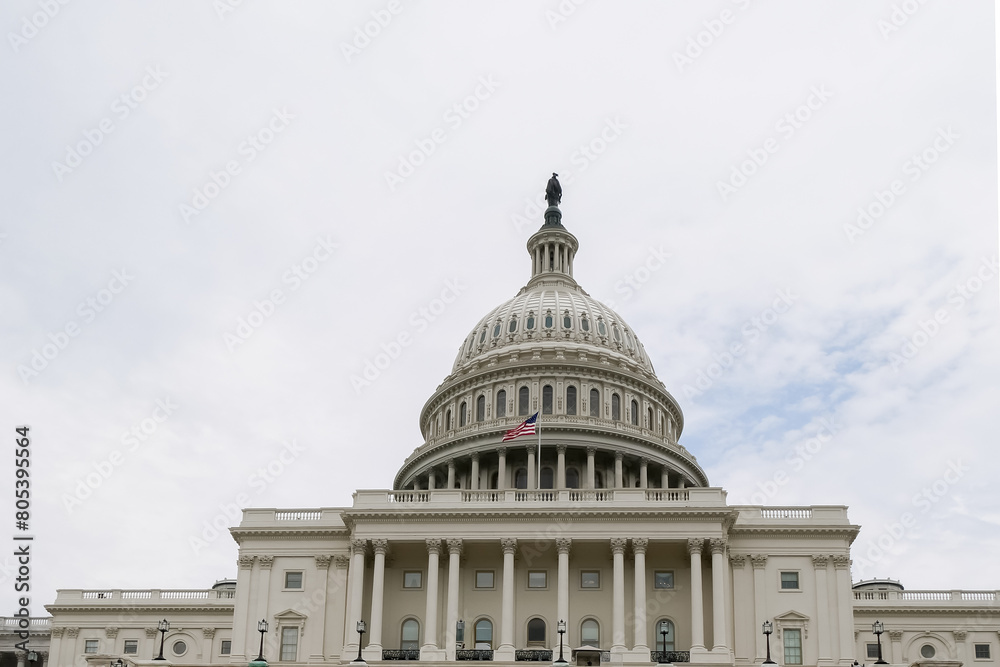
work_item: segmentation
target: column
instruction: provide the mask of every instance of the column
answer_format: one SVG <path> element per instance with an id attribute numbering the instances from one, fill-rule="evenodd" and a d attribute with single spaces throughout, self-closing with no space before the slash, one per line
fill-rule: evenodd
<path id="1" fill-rule="evenodd" d="M 620 489 L 624 487 L 623 480 L 623 453 L 620 451 L 615 451 L 615 484 L 614 488 Z"/>
<path id="2" fill-rule="evenodd" d="M 669 472 L 666 466 L 661 467 L 661 488 L 665 489 L 669 488 Z"/>
<path id="3" fill-rule="evenodd" d="M 753 596 L 755 603 L 755 617 L 756 659 L 762 662 L 766 654 L 765 638 L 760 631 L 765 620 L 768 620 L 765 603 L 767 593 L 765 577 L 765 570 L 768 556 L 764 554 L 752 554 L 750 557 L 753 569 Z"/>
<path id="4" fill-rule="evenodd" d="M 321 663 L 325 661 L 325 649 L 324 645 L 326 622 L 327 595 L 329 583 L 329 568 L 333 559 L 332 555 L 315 555 L 315 561 L 319 578 L 319 582 L 323 592 L 323 598 L 316 613 L 317 626 L 324 631 L 314 633 L 311 641 L 312 649 L 309 656 L 309 663 Z"/>
<path id="5" fill-rule="evenodd" d="M 646 574 L 645 555 L 649 540 L 645 538 L 632 538 L 632 545 L 634 560 L 634 640 L 633 651 L 647 653 L 649 649 L 646 643 L 648 629 L 646 615 Z"/>
<path id="6" fill-rule="evenodd" d="M 644 489 L 648 489 L 648 459 L 642 458 L 640 461 L 640 488 Z"/>
<path id="7" fill-rule="evenodd" d="M 433 469 L 428 472 L 428 490 L 434 490 L 436 487 L 436 477 L 435 472 Z"/>
<path id="8" fill-rule="evenodd" d="M 454 661 L 457 641 L 456 626 L 458 619 L 459 591 L 459 578 L 460 559 L 463 547 L 463 539 L 448 539 L 447 543 L 449 554 L 448 585 L 448 592 L 446 616 L 446 644 L 445 648 L 447 660 Z"/>
<path id="9" fill-rule="evenodd" d="M 348 574 L 350 583 L 349 611 L 345 620 L 345 648 L 344 653 L 352 659 L 356 658 L 358 635 L 355 630 L 357 621 L 362 619 L 362 608 L 364 581 L 365 555 L 367 540 L 355 538 L 351 540 L 352 556 Z"/>
<path id="10" fill-rule="evenodd" d="M 829 556 L 825 555 L 813 555 L 812 560 L 816 583 L 817 601 L 818 665 L 831 664 L 832 659 L 830 639 L 832 632 L 829 621 L 829 595 L 828 572 L 827 568 Z"/>
<path id="11" fill-rule="evenodd" d="M 449 459 L 447 463 L 447 489 L 453 489 L 455 485 L 455 463 L 453 459 Z"/>
<path id="12" fill-rule="evenodd" d="M 712 556 L 713 600 L 713 652 L 728 652 L 727 641 L 725 604 L 725 559 L 726 541 L 721 538 L 714 538 L 709 541 Z"/>
<path id="13" fill-rule="evenodd" d="M 566 486 L 566 470 L 565 461 L 566 445 L 562 444 L 557 445 L 557 472 L 556 489 L 564 489 Z"/>
<path id="14" fill-rule="evenodd" d="M 527 451 L 527 482 L 526 489 L 536 489 L 535 457 L 536 447 L 535 445 L 529 445 L 526 447 Z"/>
<path id="15" fill-rule="evenodd" d="M 506 487 L 506 448 L 501 447 L 497 449 L 498 457 L 498 473 L 497 490 L 504 490 Z"/>
<path id="16" fill-rule="evenodd" d="M 26 667 L 27 651 L 21 650 L 16 650 L 15 654 L 17 662 L 17 667 Z"/>
<path id="17" fill-rule="evenodd" d="M 622 652 L 626 651 L 625 642 L 625 636 L 624 615 L 625 611 L 624 572 L 624 553 L 627 541 L 625 538 L 611 538 L 611 548 L 613 556 L 613 598 L 612 621 L 612 652 Z"/>
<path id="18" fill-rule="evenodd" d="M 240 555 L 238 559 L 238 568 L 232 639 L 231 654 L 231 659 L 238 662 L 246 661 L 246 640 L 249 617 L 250 584 L 252 577 L 252 567 L 256 556 Z M 60 656 L 57 651 L 53 649 L 54 664 L 59 664 Z"/>
<path id="19" fill-rule="evenodd" d="M 372 595 L 371 602 L 371 610 L 369 624 L 369 642 L 366 650 L 371 650 L 373 654 L 371 659 L 382 660 L 382 633 L 384 602 L 384 583 L 385 561 L 388 549 L 388 539 L 372 539 L 372 546 L 374 554 Z"/>
<path id="20" fill-rule="evenodd" d="M 471 467 L 470 490 L 478 490 L 479 486 L 479 460 L 480 456 L 478 452 L 471 454 Z"/>
<path id="21" fill-rule="evenodd" d="M 691 646 L 692 652 L 705 650 L 702 578 L 702 565 L 701 558 L 703 546 L 703 538 L 688 538 L 688 549 L 690 556 L 691 582 Z"/>
<path id="22" fill-rule="evenodd" d="M 571 538 L 556 538 L 556 544 L 558 556 L 557 585 L 557 622 L 561 620 L 566 622 L 568 628 L 570 623 L 569 614 L 569 569 L 568 565 L 571 542 Z"/>
<path id="23" fill-rule="evenodd" d="M 733 615 L 734 631 L 734 658 L 740 662 L 753 662 L 755 655 L 755 635 L 758 631 L 755 627 L 756 619 L 745 613 L 737 613 Z M 730 564 L 733 574 L 733 591 L 732 596 L 734 607 L 741 610 L 749 607 L 750 601 L 753 600 L 752 576 L 747 574 L 746 568 L 749 558 L 744 554 L 730 554 Z"/>
<path id="24" fill-rule="evenodd" d="M 438 611 L 438 583 L 439 557 L 441 549 L 441 540 L 437 538 L 427 538 L 425 541 L 428 553 L 428 560 L 426 590 L 426 602 L 424 620 L 424 632 L 423 643 L 421 647 L 421 659 L 433 659 L 429 653 L 425 655 L 425 652 L 434 652 L 438 647 L 437 627 Z"/>
<path id="25" fill-rule="evenodd" d="M 587 447 L 587 453 L 586 488 L 591 489 L 595 489 L 595 461 L 596 447 Z"/>
<path id="26" fill-rule="evenodd" d="M 501 545 L 503 556 L 502 605 L 500 636 L 501 641 L 494 660 L 514 661 L 514 555 L 517 543 L 515 538 L 501 538 Z"/>
<path id="27" fill-rule="evenodd" d="M 853 630 L 853 607 L 854 603 L 852 585 L 849 568 L 851 562 L 848 555 L 835 555 L 832 559 L 835 567 L 837 598 L 837 606 L 839 614 L 838 627 L 841 644 L 839 660 L 843 664 L 850 664 L 853 659 L 852 655 L 854 651 Z"/>

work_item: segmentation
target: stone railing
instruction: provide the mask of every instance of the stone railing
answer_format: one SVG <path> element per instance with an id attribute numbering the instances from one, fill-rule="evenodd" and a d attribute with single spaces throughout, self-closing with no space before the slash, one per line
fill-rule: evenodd
<path id="1" fill-rule="evenodd" d="M 985 602 L 991 605 L 1000 599 L 1000 591 L 972 591 L 954 590 L 948 591 L 914 590 L 854 590 L 854 597 L 857 602 L 864 603 L 875 603 L 884 602 L 900 604 L 932 604 L 945 602 L 954 603 L 966 603 Z"/>
<path id="2" fill-rule="evenodd" d="M 553 662 L 553 651 L 545 649 L 519 649 L 515 651 L 515 661 L 548 662 Z"/>
<path id="3" fill-rule="evenodd" d="M 419 660 L 420 656 L 420 652 L 419 649 L 382 649 L 382 660 Z"/>
<path id="4" fill-rule="evenodd" d="M 494 658 L 494 651 L 490 649 L 458 649 L 456 652 L 456 660 L 471 661 L 492 661 Z"/>
<path id="5" fill-rule="evenodd" d="M 57 592 L 56 605 L 65 604 L 77 601 L 85 601 L 96 604 L 113 603 L 123 603 L 127 604 L 131 601 L 140 601 L 144 603 L 154 603 L 159 602 L 170 603 L 178 601 L 201 601 L 207 604 L 219 603 L 232 604 L 235 597 L 235 589 L 181 590 L 163 590 L 159 589 L 137 590 L 107 589 L 103 590 L 61 590 Z"/>
<path id="6" fill-rule="evenodd" d="M 51 627 L 51 617 L 32 617 L 28 619 L 28 625 L 30 632 L 34 633 L 49 630 Z M 0 617 L 0 632 L 12 632 L 20 630 L 22 619 L 14 617 Z"/>
<path id="7" fill-rule="evenodd" d="M 550 489 L 532 490 L 524 489 L 484 490 L 446 489 L 424 490 L 359 490 L 354 495 L 354 510 L 367 509 L 394 509 L 402 505 L 419 506 L 504 505 L 517 506 L 527 504 L 559 506 L 579 506 L 617 504 L 624 505 L 690 506 L 711 507 L 725 506 L 725 490 L 713 487 L 695 487 L 683 489 L 650 489 L 630 488 L 608 489 Z M 808 514 L 811 508 L 797 508 L 796 512 Z"/>
<path id="8" fill-rule="evenodd" d="M 655 663 L 690 663 L 690 651 L 651 651 L 651 661 Z"/>

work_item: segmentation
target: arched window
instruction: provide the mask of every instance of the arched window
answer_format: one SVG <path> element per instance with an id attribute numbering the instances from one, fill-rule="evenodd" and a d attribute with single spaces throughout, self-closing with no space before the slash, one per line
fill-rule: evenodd
<path id="1" fill-rule="evenodd" d="M 529 644 L 537 643 L 542 644 L 546 641 L 546 624 L 544 620 L 540 618 L 532 618 L 527 625 L 527 640 Z"/>
<path id="2" fill-rule="evenodd" d="M 577 415 L 577 390 L 575 386 L 569 386 L 566 390 L 566 415 Z"/>
<path id="3" fill-rule="evenodd" d="M 655 623 L 653 629 L 656 636 L 656 651 L 673 651 L 675 647 L 674 639 L 675 637 L 675 631 L 673 622 L 667 619 L 661 619 Z M 666 634 L 663 633 L 663 625 L 666 624 Z"/>
<path id="4" fill-rule="evenodd" d="M 647 428 L 654 431 L 654 417 L 652 407 L 647 408 Z"/>
<path id="5" fill-rule="evenodd" d="M 605 488 L 604 484 L 604 480 L 603 473 L 595 471 L 595 488 L 600 489 Z"/>
<path id="6" fill-rule="evenodd" d="M 572 318 L 568 310 L 564 310 L 563 317 L 563 328 L 568 330 L 572 328 Z"/>
<path id="7" fill-rule="evenodd" d="M 611 409 L 612 415 L 612 419 L 616 421 L 620 420 L 621 417 L 620 412 L 620 396 L 615 392 L 612 396 L 612 405 Z"/>
<path id="8" fill-rule="evenodd" d="M 496 401 L 496 412 L 495 416 L 498 418 L 506 417 L 506 394 L 505 390 L 498 390 Z"/>
<path id="9" fill-rule="evenodd" d="M 452 413 L 449 408 L 446 412 L 446 417 L 445 421 L 446 425 L 446 430 L 451 430 L 452 426 Z"/>
<path id="10" fill-rule="evenodd" d="M 630 405 L 631 409 L 630 411 L 631 415 L 630 416 L 632 424 L 638 426 L 639 424 L 639 407 L 637 401 L 632 400 Z"/>
<path id="11" fill-rule="evenodd" d="M 579 471 L 575 468 L 566 468 L 566 487 L 571 489 L 575 489 L 580 488 L 579 479 Z"/>
<path id="12" fill-rule="evenodd" d="M 518 322 L 516 316 L 513 316 L 509 322 L 508 331 L 512 334 L 516 332 L 517 328 L 517 324 Z"/>
<path id="13" fill-rule="evenodd" d="M 459 426 L 463 428 L 466 424 L 467 414 L 467 404 L 463 401 L 459 408 Z"/>
<path id="14" fill-rule="evenodd" d="M 401 628 L 401 634 L 400 649 L 419 649 L 419 622 L 415 619 L 410 618 L 403 622 Z"/>
<path id="15" fill-rule="evenodd" d="M 515 471 L 514 480 L 514 487 L 518 489 L 527 489 L 527 472 L 525 468 L 519 468 Z"/>
<path id="16" fill-rule="evenodd" d="M 595 647 L 599 648 L 600 644 L 600 629 L 597 621 L 591 618 L 583 621 L 581 625 L 581 645 Z"/>
<path id="17" fill-rule="evenodd" d="M 488 650 L 493 648 L 492 644 L 493 636 L 493 623 L 488 619 L 481 619 L 475 622 L 474 630 L 475 649 L 484 649 Z"/>
<path id="18" fill-rule="evenodd" d="M 485 410 L 486 400 L 484 395 L 480 395 L 477 399 L 476 408 L 476 421 L 481 422 L 485 420 Z"/>
<path id="19" fill-rule="evenodd" d="M 529 388 L 525 386 L 519 389 L 518 398 L 518 415 L 528 415 L 529 405 Z"/>
<path id="20" fill-rule="evenodd" d="M 553 414 L 553 389 L 551 385 L 546 385 L 543 387 L 542 398 L 542 414 Z"/>
<path id="21" fill-rule="evenodd" d="M 541 468 L 540 488 L 545 489 L 550 489 L 554 488 L 553 475 L 553 469 L 548 466 Z"/>
<path id="22" fill-rule="evenodd" d="M 493 334 L 492 335 L 493 339 L 497 339 L 500 335 L 502 331 L 503 326 L 501 321 L 497 320 L 493 330 Z"/>
<path id="23" fill-rule="evenodd" d="M 590 393 L 589 410 L 590 417 L 600 417 L 600 392 L 596 389 L 591 389 Z"/>

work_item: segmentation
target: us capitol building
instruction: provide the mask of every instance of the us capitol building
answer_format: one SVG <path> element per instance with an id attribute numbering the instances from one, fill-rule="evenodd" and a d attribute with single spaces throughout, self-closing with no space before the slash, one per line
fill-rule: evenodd
<path id="1" fill-rule="evenodd" d="M 1000 613 L 997 591 L 911 591 L 888 579 L 851 584 L 851 547 L 859 531 L 843 506 L 777 507 L 727 505 L 725 490 L 712 486 L 693 454 L 680 444 L 684 423 L 682 408 L 657 377 L 643 344 L 619 315 L 587 294 L 573 278 L 578 242 L 562 223 L 557 197 L 545 212 L 544 225 L 527 241 L 531 278 L 512 299 L 490 310 L 462 339 L 453 367 L 420 412 L 421 445 L 402 463 L 389 490 L 357 490 L 350 508 L 247 509 L 231 534 L 239 546 L 237 577 L 204 590 L 61 590 L 33 630 L 51 638 L 47 654 L 16 654 L 3 634 L 3 667 L 105 667 L 120 659 L 127 665 L 246 665 L 261 653 L 270 665 L 344 664 L 360 657 L 368 663 L 431 662 L 553 663 L 562 651 L 569 663 L 755 665 L 769 657 L 779 665 L 841 666 L 876 662 L 879 648 L 888 664 L 927 667 L 997 665 Z M 541 431 L 504 442 L 502 437 L 537 412 Z M 872 634 L 877 619 L 885 632 Z"/>

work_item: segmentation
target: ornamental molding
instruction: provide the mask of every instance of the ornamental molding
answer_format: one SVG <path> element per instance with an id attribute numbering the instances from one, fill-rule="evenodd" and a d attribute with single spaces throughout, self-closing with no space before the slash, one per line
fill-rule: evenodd
<path id="1" fill-rule="evenodd" d="M 345 520 L 355 525 L 361 523 L 374 525 L 385 524 L 413 524 L 425 522 L 441 522 L 459 524 L 471 521 L 493 524 L 512 522 L 520 523 L 564 520 L 568 518 L 591 521 L 597 523 L 643 521 L 653 520 L 664 523 L 682 523 L 694 520 L 722 524 L 723 531 L 727 531 L 736 517 L 736 512 L 730 508 L 664 507 L 645 509 L 614 509 L 598 506 L 586 509 L 569 509 L 558 511 L 508 507 L 503 509 L 462 508 L 450 511 L 437 509 L 433 510 L 424 510 L 415 507 L 404 512 L 398 508 L 382 510 L 366 510 L 345 514 Z M 674 537 L 664 539 L 673 541 Z"/>
<path id="2" fill-rule="evenodd" d="M 613 554 L 618 555 L 623 554 L 626 548 L 627 544 L 627 539 L 620 537 L 614 537 L 610 539 L 610 547 Z"/>
<path id="3" fill-rule="evenodd" d="M 251 569 L 256 558 L 257 557 L 250 555 L 242 555 L 238 557 L 238 569 Z"/>
<path id="4" fill-rule="evenodd" d="M 315 555 L 314 557 L 317 568 L 321 570 L 328 570 L 332 561 L 333 557 L 332 555 Z"/>
<path id="5" fill-rule="evenodd" d="M 264 540 L 286 540 L 290 538 L 332 539 L 350 537 L 350 530 L 346 528 L 317 527 L 313 528 L 300 526 L 296 527 L 275 526 L 268 528 L 255 528 L 251 529 L 239 528 L 231 528 L 230 532 L 235 542 L 241 546 L 247 539 Z"/>
<path id="6" fill-rule="evenodd" d="M 262 556 L 258 556 L 258 560 L 261 570 L 271 570 L 274 560 L 274 556 L 268 555 L 264 555 Z"/>
<path id="7" fill-rule="evenodd" d="M 115 626 L 109 626 L 105 628 L 105 634 L 107 638 L 112 639 L 116 638 L 119 631 L 119 627 Z"/>
<path id="8" fill-rule="evenodd" d="M 216 628 L 209 627 L 202 628 L 203 637 L 206 639 L 210 639 L 214 638 L 216 632 Z"/>
<path id="9" fill-rule="evenodd" d="M 755 570 L 760 570 L 765 569 L 768 557 L 766 554 L 750 554 L 749 557 L 751 561 L 752 565 Z"/>

